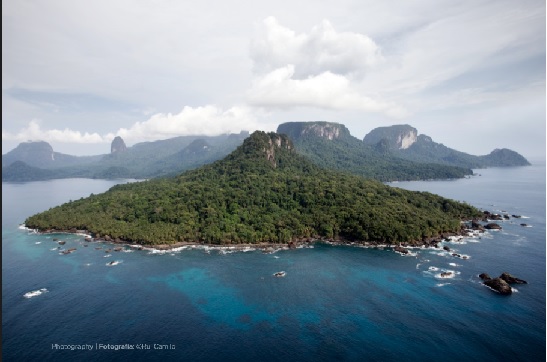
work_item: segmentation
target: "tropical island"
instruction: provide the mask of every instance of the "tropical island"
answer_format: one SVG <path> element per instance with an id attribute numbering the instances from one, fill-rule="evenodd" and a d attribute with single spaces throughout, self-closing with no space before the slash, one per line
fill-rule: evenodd
<path id="1" fill-rule="evenodd" d="M 118 185 L 103 193 L 72 201 L 27 218 L 24 225 L 41 232 L 84 231 L 94 237 L 141 245 L 188 243 L 220 245 L 255 244 L 261 243 L 282 244 L 308 239 L 319 239 L 383 244 L 418 243 L 450 233 L 461 233 L 462 221 L 480 217 L 484 214 L 472 206 L 425 192 L 413 192 L 385 185 L 378 181 L 322 168 L 296 152 L 294 144 L 287 135 L 257 131 L 244 140 L 242 145 L 222 160 L 183 173 L 175 177 L 158 178 L 146 181 Z"/>

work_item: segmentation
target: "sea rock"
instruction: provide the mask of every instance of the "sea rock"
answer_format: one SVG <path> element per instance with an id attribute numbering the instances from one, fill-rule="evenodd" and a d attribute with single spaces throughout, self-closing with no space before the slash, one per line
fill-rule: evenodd
<path id="1" fill-rule="evenodd" d="M 490 279 L 485 279 L 483 283 L 494 290 L 503 295 L 510 295 L 512 294 L 512 290 L 510 285 L 504 280 L 500 278 L 492 278 Z"/>
<path id="2" fill-rule="evenodd" d="M 501 274 L 499 278 L 504 280 L 505 281 L 510 284 L 527 284 L 527 282 L 512 275 L 508 273 L 505 272 Z"/>
<path id="3" fill-rule="evenodd" d="M 515 218 L 521 218 L 521 215 L 517 215 L 513 214 L 512 217 Z"/>
<path id="4" fill-rule="evenodd" d="M 491 220 L 503 220 L 503 217 L 501 215 L 497 214 L 490 214 L 488 218 Z"/>
<path id="5" fill-rule="evenodd" d="M 482 273 L 478 276 L 483 280 L 488 280 L 492 278 L 486 273 Z"/>
<path id="6" fill-rule="evenodd" d="M 452 250 L 447 246 L 443 246 L 443 249 L 447 251 L 448 251 Z"/>
<path id="7" fill-rule="evenodd" d="M 399 252 L 403 254 L 408 254 L 409 252 L 408 250 L 400 246 L 396 246 L 392 249 L 394 249 L 394 251 Z"/>
<path id="8" fill-rule="evenodd" d="M 498 230 L 503 228 L 498 224 L 496 223 L 488 223 L 488 224 L 484 226 L 487 229 L 493 229 Z"/>
<path id="9" fill-rule="evenodd" d="M 523 223 L 521 223 L 520 226 L 527 227 L 528 225 L 529 224 Z"/>

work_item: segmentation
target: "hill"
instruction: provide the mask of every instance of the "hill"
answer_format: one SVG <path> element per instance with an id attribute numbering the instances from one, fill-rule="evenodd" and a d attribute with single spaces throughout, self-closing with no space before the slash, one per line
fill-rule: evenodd
<path id="1" fill-rule="evenodd" d="M 285 135 L 256 131 L 242 145 L 224 159 L 177 176 L 114 186 L 105 193 L 67 203 L 27 218 L 24 223 L 29 227 L 41 230 L 86 230 L 96 236 L 143 244 L 172 244 L 176 242 L 193 242 L 217 244 L 264 243 L 284 243 L 305 238 L 321 238 L 389 243 L 418 241 L 447 232 L 459 232 L 461 219 L 480 215 L 480 211 L 470 206 L 424 192 L 412 192 L 387 186 L 377 181 L 343 173 L 322 169 L 297 153 L 291 140 Z"/>
<path id="2" fill-rule="evenodd" d="M 42 141 L 30 141 L 21 143 L 14 149 L 2 156 L 2 167 L 8 166 L 17 161 L 21 161 L 29 166 L 44 169 L 58 168 L 76 165 L 86 165 L 98 161 L 103 156 L 74 156 L 61 153 L 55 152 L 49 143 Z"/>
<path id="3" fill-rule="evenodd" d="M 396 125 L 387 127 L 380 127 L 373 130 L 365 136 L 363 142 L 368 145 L 373 146 L 381 143 L 386 149 L 386 151 L 398 157 L 417 162 L 426 162 L 470 168 L 502 167 L 509 166 L 526 166 L 530 164 L 523 156 L 514 151 L 507 149 L 497 149 L 486 155 L 480 156 L 476 156 L 455 150 L 433 141 L 429 136 L 423 135 L 419 135 L 416 129 L 408 125 Z"/>
<path id="4" fill-rule="evenodd" d="M 116 137 L 111 144 L 111 153 L 97 156 L 76 156 L 64 155 L 53 151 L 52 147 L 46 142 L 34 142 L 22 143 L 15 149 L 3 156 L 2 181 L 35 181 L 56 178 L 71 178 L 75 177 L 90 178 L 133 178 L 142 179 L 175 174 L 219 159 L 230 153 L 248 137 L 248 132 L 242 132 L 238 134 L 228 134 L 216 136 L 182 136 L 160 141 L 138 143 L 131 147 L 126 147 L 125 143 L 121 137 Z M 23 162 L 26 166 L 8 167 L 16 161 Z M 53 172 L 42 172 L 47 169 Z M 199 150 L 200 145 L 206 147 Z"/>
<path id="5" fill-rule="evenodd" d="M 329 122 L 291 122 L 278 125 L 277 133 L 286 134 L 294 141 L 298 153 L 306 156 L 319 166 L 327 168 L 346 172 L 383 181 L 462 178 L 472 174 L 472 170 L 467 168 L 406 160 L 390 153 L 391 146 L 382 142 L 373 145 L 369 145 L 352 136 L 347 128 L 341 124 Z"/>

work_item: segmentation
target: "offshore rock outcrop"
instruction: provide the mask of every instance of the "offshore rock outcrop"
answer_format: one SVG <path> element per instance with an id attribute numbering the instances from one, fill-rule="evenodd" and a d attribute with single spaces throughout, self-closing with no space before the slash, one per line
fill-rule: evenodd
<path id="1" fill-rule="evenodd" d="M 483 280 L 483 284 L 489 287 L 493 290 L 503 295 L 511 295 L 513 291 L 510 284 L 527 284 L 527 282 L 523 280 L 513 276 L 511 274 L 504 272 L 500 276 L 495 278 L 491 278 L 487 273 L 480 273 L 479 278 Z"/>

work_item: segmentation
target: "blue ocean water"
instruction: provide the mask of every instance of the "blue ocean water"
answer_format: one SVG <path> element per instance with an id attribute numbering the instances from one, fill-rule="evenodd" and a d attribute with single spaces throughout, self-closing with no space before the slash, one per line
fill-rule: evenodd
<path id="1" fill-rule="evenodd" d="M 387 250 L 318 244 L 314 247 L 266 254 L 260 251 L 232 252 L 198 249 L 159 253 L 144 250 L 104 253 L 109 244 L 83 242 L 83 236 L 62 234 L 48 235 L 33 234 L 18 228 L 27 216 L 64 202 L 104 191 L 119 181 L 75 179 L 25 183 L 2 183 L 2 356 L 4 361 L 120 361 L 124 360 L 245 361 L 545 361 L 545 335 L 546 307 L 545 270 L 545 164 L 526 167 L 475 170 L 481 175 L 454 181 L 400 182 L 390 185 L 408 189 L 433 192 L 491 211 L 522 215 L 502 222 L 503 229 L 447 246 L 470 259 L 456 258 L 441 250 L 415 249 L 412 256 L 403 256 Z M 500 296 L 481 284 L 477 274 L 485 272 L 495 277 L 505 271 L 527 280 L 530 284 L 518 285 L 512 296 Z M 66 241 L 64 248 L 77 247 L 75 253 L 60 255 L 53 237 Z M 286 270 L 286 277 L 275 278 L 272 273 Z M 440 272 L 452 272 L 452 278 L 440 278 Z M 46 290 L 28 299 L 25 293 Z M 105 265 L 115 259 L 120 264 L 109 266 Z"/>

